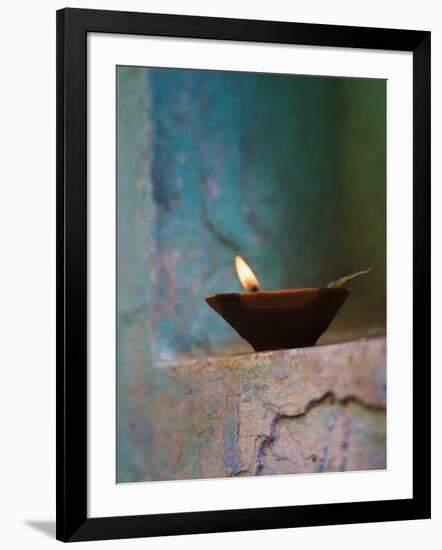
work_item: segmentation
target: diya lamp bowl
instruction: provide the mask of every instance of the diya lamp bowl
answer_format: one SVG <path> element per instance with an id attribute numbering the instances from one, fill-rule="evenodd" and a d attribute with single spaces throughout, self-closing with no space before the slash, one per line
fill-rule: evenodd
<path id="1" fill-rule="evenodd" d="M 237 333 L 249 343 L 255 351 L 260 351 L 314 346 L 319 338 L 326 330 L 349 295 L 351 290 L 344 288 L 307 288 L 301 289 L 216 294 L 205 297 L 206 302 L 235 329 Z"/>
<path id="2" fill-rule="evenodd" d="M 324 333 L 351 292 L 349 288 L 312 288 L 264 291 L 260 291 L 258 279 L 248 265 L 241 257 L 237 256 L 235 262 L 237 274 L 246 292 L 214 294 L 205 297 L 207 304 L 229 323 L 256 351 L 261 351 L 314 346 L 319 338 Z M 355 275 L 342 279 L 347 280 Z"/>

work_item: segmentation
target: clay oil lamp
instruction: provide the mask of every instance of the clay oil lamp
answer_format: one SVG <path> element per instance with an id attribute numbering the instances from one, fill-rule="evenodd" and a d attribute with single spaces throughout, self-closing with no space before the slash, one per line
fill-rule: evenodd
<path id="1" fill-rule="evenodd" d="M 362 271 L 342 278 L 324 288 L 311 288 L 261 291 L 259 281 L 247 263 L 240 256 L 236 256 L 235 261 L 236 272 L 245 292 L 216 294 L 206 296 L 204 301 L 234 328 L 236 332 L 250 344 L 255 351 L 260 351 L 314 346 L 319 338 L 326 330 L 349 295 L 351 290 L 340 286 L 349 280 L 368 271 Z"/>

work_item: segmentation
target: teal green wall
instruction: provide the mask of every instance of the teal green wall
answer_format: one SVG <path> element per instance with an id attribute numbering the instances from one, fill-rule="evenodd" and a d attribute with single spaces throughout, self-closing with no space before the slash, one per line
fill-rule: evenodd
<path id="1" fill-rule="evenodd" d="M 342 248 L 343 272 L 352 272 L 354 266 L 373 266 L 373 271 L 366 277 L 360 279 L 353 285 L 354 293 L 352 300 L 337 319 L 335 325 L 345 330 L 353 330 L 357 333 L 366 334 L 374 330 L 385 328 L 386 318 L 386 81 L 362 79 L 341 79 L 340 84 L 340 98 L 338 106 L 340 114 L 340 133 L 339 180 L 335 183 L 344 190 L 342 207 L 339 212 L 342 224 L 339 244 Z M 391 182 L 392 185 L 400 185 L 400 182 Z"/>
<path id="2" fill-rule="evenodd" d="M 386 164 L 385 81 L 171 69 L 118 68 L 118 305 L 121 322 L 144 323 L 143 351 L 160 360 L 169 360 L 178 353 L 191 356 L 219 352 L 240 344 L 237 334 L 203 302 L 205 294 L 240 290 L 233 266 L 233 255 L 242 254 L 257 272 L 263 288 L 270 289 L 323 285 L 341 276 L 373 265 L 371 275 L 354 283 L 354 295 L 334 325 L 335 332 L 374 329 L 385 325 L 385 182 Z"/>

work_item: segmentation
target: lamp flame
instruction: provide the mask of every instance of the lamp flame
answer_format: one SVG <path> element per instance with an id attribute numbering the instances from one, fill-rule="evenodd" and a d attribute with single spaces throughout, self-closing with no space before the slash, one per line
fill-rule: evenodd
<path id="1" fill-rule="evenodd" d="M 249 266 L 241 256 L 235 256 L 235 266 L 238 277 L 242 285 L 246 291 L 253 292 L 259 290 L 259 282 L 252 270 Z"/>

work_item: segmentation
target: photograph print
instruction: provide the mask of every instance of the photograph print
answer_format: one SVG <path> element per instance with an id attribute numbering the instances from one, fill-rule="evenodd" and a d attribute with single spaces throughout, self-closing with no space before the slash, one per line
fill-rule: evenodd
<path id="1" fill-rule="evenodd" d="M 117 162 L 117 265 L 117 366 L 116 483 L 329 473 L 386 469 L 386 80 L 151 67 L 116 66 Z"/>

